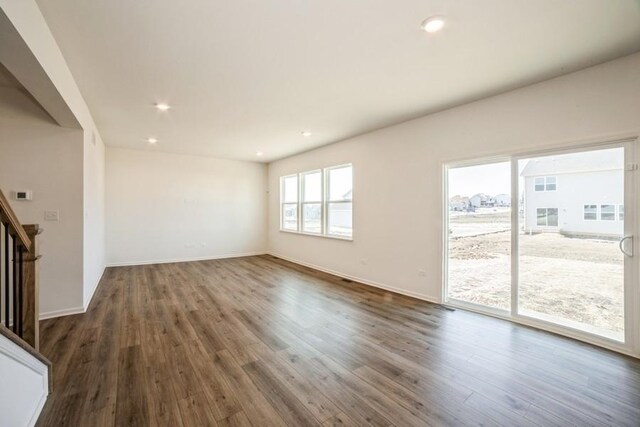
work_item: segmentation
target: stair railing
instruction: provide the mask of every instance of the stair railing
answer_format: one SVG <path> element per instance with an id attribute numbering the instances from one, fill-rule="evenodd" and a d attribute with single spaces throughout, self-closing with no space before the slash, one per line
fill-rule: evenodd
<path id="1" fill-rule="evenodd" d="M 35 349 L 39 351 L 39 292 L 38 261 L 40 257 L 38 253 L 38 236 L 42 231 L 37 224 L 27 225 L 21 225 L 4 194 L 0 191 L 0 323 Z"/>

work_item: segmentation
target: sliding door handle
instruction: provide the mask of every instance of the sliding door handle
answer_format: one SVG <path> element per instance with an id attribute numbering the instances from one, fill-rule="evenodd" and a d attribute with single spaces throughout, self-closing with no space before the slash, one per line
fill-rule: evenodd
<path id="1" fill-rule="evenodd" d="M 621 252 L 625 255 L 629 257 L 633 257 L 633 237 L 632 235 L 630 236 L 624 236 L 619 242 L 619 248 Z M 632 244 L 631 245 L 631 253 L 627 252 L 624 247 L 625 241 L 630 238 Z"/>

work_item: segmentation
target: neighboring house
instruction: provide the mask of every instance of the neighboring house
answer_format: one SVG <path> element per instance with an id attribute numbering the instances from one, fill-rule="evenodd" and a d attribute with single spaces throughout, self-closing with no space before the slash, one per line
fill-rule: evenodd
<path id="1" fill-rule="evenodd" d="M 489 205 L 489 203 L 490 197 L 485 194 L 481 193 L 480 193 L 470 197 L 470 203 L 474 208 L 485 207 Z"/>
<path id="2" fill-rule="evenodd" d="M 456 195 L 450 198 L 449 203 L 449 209 L 453 211 L 466 211 L 470 209 L 471 205 L 470 200 L 468 197 Z"/>
<path id="3" fill-rule="evenodd" d="M 494 206 L 501 207 L 507 207 L 511 206 L 511 196 L 507 194 L 499 194 L 494 197 Z"/>
<path id="4" fill-rule="evenodd" d="M 605 150 L 570 154 L 530 160 L 520 174 L 524 181 L 524 220 L 523 227 L 524 231 L 547 231 L 578 235 L 621 236 L 623 232 L 624 214 L 624 159 L 622 150 Z"/>

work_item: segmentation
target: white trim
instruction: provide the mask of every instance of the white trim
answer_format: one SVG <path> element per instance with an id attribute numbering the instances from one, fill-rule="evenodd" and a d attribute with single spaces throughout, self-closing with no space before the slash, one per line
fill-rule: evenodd
<path id="1" fill-rule="evenodd" d="M 290 230 L 284 229 L 278 230 L 283 233 L 287 233 L 296 235 L 316 237 L 326 238 L 330 239 L 348 241 L 353 241 L 353 237 L 349 237 L 332 234 L 323 234 L 315 233 Z"/>
<path id="2" fill-rule="evenodd" d="M 571 143 L 555 148 L 547 148 L 532 152 L 506 153 L 503 157 L 491 156 L 447 162 L 443 162 L 442 213 L 443 232 L 442 251 L 443 274 L 442 281 L 442 304 L 477 312 L 548 331 L 636 357 L 640 357 L 640 326 L 637 321 L 640 316 L 640 289 L 638 289 L 638 262 L 636 258 L 625 260 L 625 342 L 621 343 L 607 338 L 561 325 L 519 314 L 517 304 L 519 224 L 519 177 L 517 173 L 517 165 L 520 160 L 554 154 L 574 153 L 619 147 L 625 149 L 625 163 L 637 164 L 636 144 L 637 136 L 605 141 L 590 140 L 593 142 L 579 144 Z M 448 174 L 449 170 L 459 167 L 496 163 L 502 161 L 511 161 L 512 211 L 511 295 L 511 312 L 502 314 L 483 306 L 462 303 L 448 298 L 448 263 L 449 259 L 448 248 L 449 243 Z M 625 167 L 625 229 L 625 236 L 637 236 L 638 218 L 635 211 L 637 200 L 637 191 L 640 186 L 640 173 Z M 634 253 L 640 253 L 640 238 L 633 239 Z M 619 219 L 616 208 L 616 216 L 615 221 Z M 596 210 L 600 213 L 600 203 Z M 635 219 L 633 225 L 629 218 Z"/>
<path id="3" fill-rule="evenodd" d="M 258 251 L 255 252 L 228 254 L 214 256 L 171 259 L 160 260 L 138 261 L 114 263 L 107 263 L 91 294 L 91 298 L 81 307 L 76 307 L 40 313 L 39 319 L 43 320 L 71 315 L 86 313 L 101 279 L 104 274 L 106 267 L 118 267 L 144 265 L 187 262 L 234 258 L 263 255 L 267 253 L 266 251 Z"/>
<path id="4" fill-rule="evenodd" d="M 353 231 L 355 227 L 353 225 L 353 211 L 354 167 L 352 162 L 343 164 L 305 171 L 287 175 L 280 176 L 280 210 L 279 231 L 310 236 L 325 237 L 351 241 L 353 240 Z M 328 221 L 329 211 L 328 207 L 330 203 L 351 203 L 352 207 L 351 215 L 352 221 L 351 236 L 342 236 L 338 234 L 333 234 L 328 232 Z M 340 169 L 351 168 L 351 198 L 347 200 L 329 200 L 329 175 L 332 170 Z M 284 219 L 283 214 L 285 205 L 293 205 L 295 202 L 284 202 L 284 180 L 292 177 L 296 177 L 297 186 L 296 219 L 296 230 L 284 228 Z M 321 204 L 321 232 L 317 233 L 304 230 L 304 204 Z M 321 172 L 321 201 L 305 201 L 305 196 L 304 191 L 306 176 L 310 174 L 315 174 Z"/>
<path id="5" fill-rule="evenodd" d="M 150 260 L 139 261 L 119 262 L 108 263 L 106 267 L 136 266 L 141 265 L 161 264 L 172 263 L 178 263 L 211 260 L 233 258 L 245 257 L 263 255 L 267 253 L 266 251 L 258 251 L 254 252 L 238 253 L 216 255 L 201 257 L 176 258 L 174 259 Z"/>
<path id="6" fill-rule="evenodd" d="M 83 307 L 84 311 L 86 312 L 91 302 L 99 284 L 103 276 L 106 269 L 106 266 L 103 265 L 102 270 L 97 280 L 88 294 L 88 298 L 84 298 Z"/>
<path id="7" fill-rule="evenodd" d="M 351 280 L 358 283 L 396 293 L 405 296 L 414 298 L 436 304 L 440 304 L 439 299 L 428 295 L 409 291 L 384 284 L 333 270 L 313 264 L 298 260 L 272 252 L 268 252 L 269 255 L 282 259 L 289 262 L 310 268 L 339 277 Z"/>
<path id="8" fill-rule="evenodd" d="M 42 410 L 48 398 L 48 393 L 42 395 L 34 412 L 29 422 L 29 427 L 31 427 L 35 426 L 38 420 Z M 48 375 L 46 372 L 43 376 L 44 381 L 48 382 Z"/>
<path id="9" fill-rule="evenodd" d="M 535 207 L 536 211 L 536 227 L 540 229 L 549 230 L 554 230 L 559 228 L 560 220 L 559 215 L 560 217 L 560 209 L 556 207 Z M 557 225 L 549 225 L 549 214 L 548 210 L 556 209 Z M 544 226 L 538 223 L 539 218 L 538 213 L 539 210 L 545 210 L 545 216 L 544 214 L 545 222 Z"/>
<path id="10" fill-rule="evenodd" d="M 34 412 L 31 416 L 28 425 L 33 426 L 35 425 L 43 408 L 49 394 L 49 383 L 48 379 L 49 371 L 47 365 L 42 362 L 6 337 L 2 336 L 0 339 L 0 353 L 12 359 L 18 363 L 28 368 L 38 375 L 40 375 L 42 380 L 42 393 Z"/>
<path id="11" fill-rule="evenodd" d="M 78 314 L 82 314 L 86 312 L 85 308 L 82 306 L 77 307 L 69 308 L 66 309 L 56 310 L 48 312 L 40 313 L 39 320 L 43 320 L 60 317 L 65 316 Z"/>
<path id="12" fill-rule="evenodd" d="M 499 313 L 498 310 L 488 310 L 483 306 L 467 303 L 460 303 L 449 301 L 441 304 L 447 307 L 468 311 L 493 317 L 529 327 L 556 334 L 610 350 L 636 358 L 640 358 L 640 354 L 636 353 L 632 350 L 626 348 L 616 341 L 610 340 L 605 338 L 600 340 L 594 338 L 594 334 L 582 333 L 578 330 L 559 327 L 552 323 L 521 315 L 511 316 Z"/>
<path id="13" fill-rule="evenodd" d="M 534 192 L 556 192 L 558 186 L 557 181 L 557 176 L 555 175 L 533 175 L 529 177 L 532 177 L 534 180 Z M 557 187 L 553 190 L 548 190 L 547 187 L 548 185 L 547 180 L 552 177 L 555 181 L 554 185 Z M 537 179 L 542 179 L 543 183 L 543 189 L 541 190 L 537 190 L 536 188 L 538 184 L 536 182 Z"/>

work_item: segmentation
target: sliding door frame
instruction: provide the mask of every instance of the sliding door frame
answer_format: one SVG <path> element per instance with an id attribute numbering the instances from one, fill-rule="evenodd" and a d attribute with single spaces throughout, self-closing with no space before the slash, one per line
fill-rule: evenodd
<path id="1" fill-rule="evenodd" d="M 443 165 L 443 270 L 442 303 L 446 306 L 468 310 L 508 320 L 517 323 L 541 329 L 636 357 L 640 357 L 640 275 L 638 259 L 640 255 L 640 239 L 638 225 L 640 218 L 638 208 L 640 185 L 638 138 L 632 137 L 605 142 L 594 142 L 578 145 L 574 144 L 536 150 L 518 152 L 510 155 L 490 156 L 477 159 L 448 162 Z M 624 204 L 625 208 L 624 227 L 624 236 L 634 236 L 631 244 L 633 257 L 625 256 L 624 269 L 624 305 L 625 341 L 622 342 L 518 313 L 519 271 L 519 233 L 520 223 L 519 212 L 520 208 L 519 187 L 519 161 L 523 159 L 598 150 L 609 148 L 624 148 Z M 507 311 L 454 299 L 448 298 L 449 224 L 448 194 L 449 182 L 449 171 L 456 168 L 509 161 L 511 167 L 511 310 Z"/>

